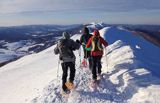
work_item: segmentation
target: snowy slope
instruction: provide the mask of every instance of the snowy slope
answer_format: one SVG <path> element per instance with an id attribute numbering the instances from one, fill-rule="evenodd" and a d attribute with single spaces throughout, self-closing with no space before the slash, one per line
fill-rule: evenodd
<path id="1" fill-rule="evenodd" d="M 89 69 L 80 69 L 79 67 L 80 61 L 79 63 L 80 58 L 79 55 L 80 51 L 74 51 L 77 57 L 76 66 L 76 71 L 77 69 L 75 80 L 76 90 L 72 92 L 68 99 L 63 98 L 60 96 L 61 86 L 61 69 L 60 64 L 58 68 L 58 56 L 54 55 L 53 50 L 55 46 L 53 46 L 37 54 L 33 54 L 22 58 L 5 66 L 0 68 L 0 88 L 4 88 L 0 90 L 0 102 L 3 103 L 66 103 L 64 102 L 73 103 L 158 103 L 160 100 L 159 98 L 160 84 L 158 76 L 160 75 L 157 73 L 160 66 L 159 61 L 160 54 L 157 54 L 160 52 L 160 48 L 155 46 L 141 38 L 129 32 L 120 29 L 118 28 L 108 27 L 100 30 L 101 35 L 108 41 L 110 45 L 105 51 L 105 53 L 102 59 L 102 64 L 103 78 L 98 91 L 91 91 L 88 86 L 88 79 L 91 77 Z M 78 39 L 81 35 L 74 35 L 73 38 Z M 153 56 L 149 56 L 150 52 Z M 59 68 L 59 71 L 56 70 Z"/>
<path id="2" fill-rule="evenodd" d="M 29 49 L 38 45 L 42 45 L 40 44 L 35 44 L 35 43 L 28 40 L 21 40 L 17 42 L 9 42 L 11 43 L 7 42 L 4 42 L 3 45 L 0 44 L 2 47 L 0 50 L 0 63 L 7 62 L 5 61 L 13 60 L 26 55 L 29 54 L 33 53 L 35 51 L 29 51 Z"/>
<path id="3" fill-rule="evenodd" d="M 108 63 L 108 67 L 109 71 L 112 71 L 114 75 L 110 76 L 111 80 L 117 82 L 117 78 L 119 78 L 119 83 L 124 85 L 118 89 L 126 95 L 121 95 L 123 96 L 118 99 L 125 99 L 123 98 L 124 96 L 126 100 L 126 97 L 130 96 L 130 97 L 127 101 L 123 101 L 123 102 L 136 103 L 158 103 L 160 100 L 158 99 L 158 95 L 160 95 L 157 91 L 159 91 L 160 89 L 159 83 L 160 83 L 158 79 L 156 79 L 160 77 L 159 67 L 160 69 L 160 53 L 160 48 L 147 41 L 140 37 L 130 32 L 124 30 L 120 28 L 110 27 L 106 28 L 104 28 L 101 31 L 102 36 L 111 44 L 113 44 L 108 47 L 108 52 L 109 52 L 107 61 Z M 119 42 L 119 45 L 116 44 L 114 47 L 115 42 Z M 124 70 L 124 72 L 121 71 Z M 117 76 L 115 75 L 118 74 Z M 113 79 L 116 78 L 115 80 Z"/>
<path id="4" fill-rule="evenodd" d="M 120 28 L 112 27 L 113 28 L 108 27 L 110 28 L 105 28 L 101 31 L 107 32 L 107 33 L 104 38 L 111 44 L 118 40 L 120 40 L 127 45 L 129 45 L 132 49 L 134 53 L 135 59 L 138 61 L 136 62 L 140 62 L 139 65 L 139 66 L 144 67 L 155 74 L 160 77 L 160 68 L 159 70 L 160 64 L 159 65 L 160 61 L 160 53 L 159 55 L 160 51 L 160 48 L 149 42 L 145 40 L 141 37 L 138 37 L 138 35 L 136 35 L 131 32 L 126 31 Z"/>

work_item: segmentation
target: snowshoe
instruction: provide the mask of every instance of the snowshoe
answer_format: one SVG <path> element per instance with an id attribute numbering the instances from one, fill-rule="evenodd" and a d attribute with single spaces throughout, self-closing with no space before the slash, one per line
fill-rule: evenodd
<path id="1" fill-rule="evenodd" d="M 98 74 L 97 77 L 98 82 L 102 77 L 102 75 Z"/>
<path id="2" fill-rule="evenodd" d="M 81 63 L 81 68 L 87 68 L 87 61 L 88 60 L 84 59 L 83 60 Z"/>
<path id="3" fill-rule="evenodd" d="M 65 84 L 69 90 L 71 90 L 75 88 L 75 87 L 74 83 L 70 82 L 66 82 Z"/>
<path id="4" fill-rule="evenodd" d="M 101 79 L 101 75 L 97 75 L 97 80 L 100 80 Z"/>
<path id="5" fill-rule="evenodd" d="M 98 81 L 96 80 L 90 80 L 89 85 L 89 87 L 91 90 L 92 91 L 96 90 L 98 83 Z"/>
<path id="6" fill-rule="evenodd" d="M 96 81 L 97 85 L 97 88 L 104 88 L 104 81 L 105 75 L 103 74 L 97 74 L 97 83 Z"/>

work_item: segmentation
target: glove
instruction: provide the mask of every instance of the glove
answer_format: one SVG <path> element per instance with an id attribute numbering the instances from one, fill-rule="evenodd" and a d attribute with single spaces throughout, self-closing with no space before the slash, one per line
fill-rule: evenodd
<path id="1" fill-rule="evenodd" d="M 79 40 L 77 38 L 76 42 L 79 44 L 81 44 Z"/>
<path id="2" fill-rule="evenodd" d="M 85 45 L 87 44 L 83 43 L 80 45 L 87 46 Z"/>

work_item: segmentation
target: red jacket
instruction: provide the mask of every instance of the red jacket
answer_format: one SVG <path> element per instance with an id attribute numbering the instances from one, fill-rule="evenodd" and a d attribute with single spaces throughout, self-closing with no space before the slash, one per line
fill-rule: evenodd
<path id="1" fill-rule="evenodd" d="M 96 29 L 93 33 L 93 35 L 89 40 L 87 43 L 86 48 L 89 48 L 91 45 L 93 36 L 99 36 L 100 39 L 100 43 L 104 45 L 105 47 L 109 45 L 108 44 L 102 37 L 101 38 L 98 30 L 97 31 Z M 103 50 L 99 51 L 91 51 L 91 56 L 102 56 L 103 54 Z"/>

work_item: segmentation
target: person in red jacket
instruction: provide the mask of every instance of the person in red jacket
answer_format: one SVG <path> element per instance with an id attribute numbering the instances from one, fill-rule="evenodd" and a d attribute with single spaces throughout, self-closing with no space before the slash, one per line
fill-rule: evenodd
<path id="1" fill-rule="evenodd" d="M 98 75 L 101 75 L 101 67 L 102 69 L 101 63 L 101 59 L 103 55 L 103 46 L 107 47 L 108 45 L 108 43 L 101 37 L 99 32 L 98 30 L 94 30 L 93 35 L 88 41 L 86 47 L 87 48 L 91 47 L 92 48 L 91 51 L 92 68 L 92 77 L 93 81 L 96 81 L 97 79 L 97 68 L 98 70 Z"/>

